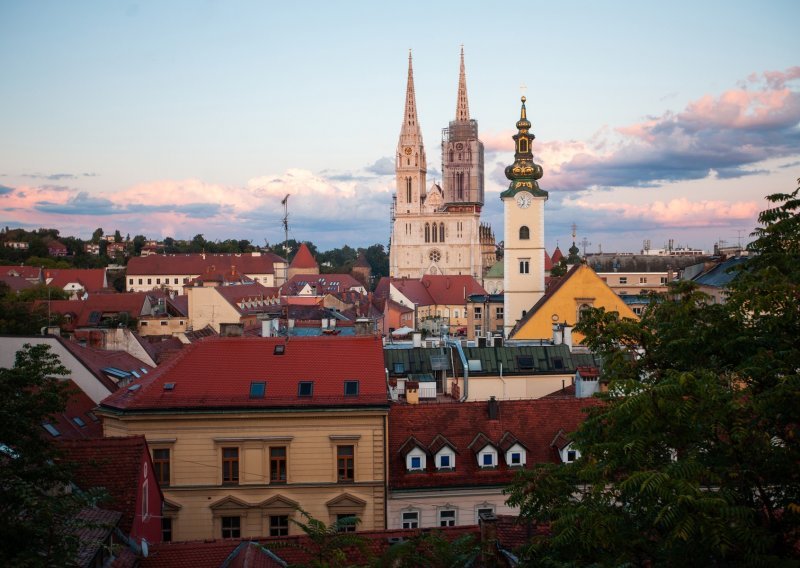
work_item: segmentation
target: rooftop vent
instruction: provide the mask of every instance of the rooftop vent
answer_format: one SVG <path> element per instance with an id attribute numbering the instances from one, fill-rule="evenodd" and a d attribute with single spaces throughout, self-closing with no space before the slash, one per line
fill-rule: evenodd
<path id="1" fill-rule="evenodd" d="M 163 389 L 166 391 L 170 391 L 174 390 L 175 386 L 175 383 L 173 382 L 168 382 L 163 385 Z"/>
<path id="2" fill-rule="evenodd" d="M 283 355 L 285 352 L 285 344 L 276 344 L 274 347 L 274 355 Z"/>

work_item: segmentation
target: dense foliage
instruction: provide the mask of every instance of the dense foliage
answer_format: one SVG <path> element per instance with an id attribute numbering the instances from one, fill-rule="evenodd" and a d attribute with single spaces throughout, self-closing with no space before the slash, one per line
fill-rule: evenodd
<path id="1" fill-rule="evenodd" d="M 590 347 L 604 356 L 604 376 L 611 381 L 602 407 L 595 408 L 573 438 L 582 458 L 564 466 L 540 465 L 522 474 L 510 490 L 510 503 L 521 507 L 522 516 L 551 524 L 552 535 L 531 541 L 526 558 L 531 565 L 663 566 L 797 565 L 800 553 L 800 246 L 800 190 L 768 197 L 775 207 L 761 213 L 750 257 L 734 280 L 726 304 L 713 304 L 689 282 L 675 286 L 668 296 L 654 301 L 639 322 L 618 319 L 617 314 L 596 310 L 578 326 Z"/>
<path id="2" fill-rule="evenodd" d="M 68 371 L 46 345 L 26 346 L 17 353 L 14 368 L 0 368 L 0 566 L 44 566 L 67 565 L 77 550 L 76 530 L 79 522 L 74 515 L 89 503 L 92 496 L 76 491 L 67 491 L 72 473 L 68 465 L 55 459 L 59 455 L 56 446 L 44 437 L 41 424 L 54 415 L 63 412 L 69 395 L 69 383 L 63 380 Z"/>

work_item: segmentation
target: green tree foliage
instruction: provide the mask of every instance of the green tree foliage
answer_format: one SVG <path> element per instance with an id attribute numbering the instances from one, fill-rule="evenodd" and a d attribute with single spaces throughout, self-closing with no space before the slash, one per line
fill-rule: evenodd
<path id="1" fill-rule="evenodd" d="M 776 206 L 762 213 L 750 251 L 757 254 L 743 264 L 725 305 L 713 304 L 690 283 L 679 284 L 646 311 L 640 322 L 620 320 L 616 314 L 595 310 L 577 326 L 586 335 L 589 346 L 604 357 L 604 374 L 610 381 L 609 392 L 601 395 L 604 405 L 594 408 L 573 438 L 582 458 L 571 464 L 536 466 L 520 475 L 511 488 L 509 503 L 520 506 L 522 516 L 550 524 L 553 535 L 532 540 L 526 558 L 534 565 L 669 566 L 797 565 L 800 539 L 800 219 L 799 191 L 768 197 Z"/>
<path id="2" fill-rule="evenodd" d="M 334 522 L 329 525 L 315 518 L 303 509 L 298 509 L 303 520 L 290 519 L 292 523 L 298 526 L 308 538 L 308 542 L 303 542 L 302 548 L 309 556 L 309 561 L 297 566 L 297 568 L 346 568 L 358 566 L 348 559 L 348 549 L 358 549 L 365 555 L 367 551 L 364 539 L 353 532 L 348 532 L 344 529 L 352 528 L 360 522 L 356 517 L 348 517 Z M 288 541 L 282 545 L 288 547 L 298 546 Z"/>
<path id="3" fill-rule="evenodd" d="M 0 289 L 0 334 L 28 335 L 39 334 L 42 328 L 51 325 L 58 325 L 62 319 L 61 315 L 51 314 L 49 318 L 46 301 L 49 293 L 52 300 L 65 299 L 69 296 L 63 289 L 42 285 L 20 291 L 19 293 L 10 290 L 4 284 Z M 37 303 L 35 300 L 44 300 Z"/>
<path id="4" fill-rule="evenodd" d="M 469 566 L 474 566 L 480 552 L 479 546 L 471 535 L 463 535 L 450 542 L 439 530 L 430 532 L 422 532 L 407 540 L 389 547 L 383 555 L 373 564 L 377 567 L 390 566 L 394 568 L 451 568 Z"/>
<path id="5" fill-rule="evenodd" d="M 13 369 L 0 368 L 0 565 L 17 567 L 69 565 L 69 559 L 75 557 L 77 542 L 75 531 L 77 527 L 76 513 L 89 503 L 86 494 L 64 491 L 71 481 L 70 467 L 59 460 L 57 448 L 43 436 L 41 424 L 54 415 L 63 412 L 69 395 L 68 383 L 62 379 L 69 373 L 45 344 L 33 346 L 27 345 L 17 353 Z"/>
<path id="6" fill-rule="evenodd" d="M 382 244 L 373 244 L 365 250 L 365 257 L 369 264 L 376 281 L 380 278 L 389 275 L 389 257 L 388 253 Z"/>
<path id="7" fill-rule="evenodd" d="M 103 229 L 101 228 L 97 228 L 93 233 L 91 238 L 91 242 L 96 244 L 99 243 L 104 234 Z"/>

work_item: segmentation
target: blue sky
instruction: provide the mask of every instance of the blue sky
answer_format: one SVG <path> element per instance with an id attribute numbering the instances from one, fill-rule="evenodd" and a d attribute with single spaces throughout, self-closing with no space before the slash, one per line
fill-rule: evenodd
<path id="1" fill-rule="evenodd" d="M 280 241 L 280 200 L 289 192 L 291 236 L 326 247 L 388 243 L 393 172 L 384 166 L 394 153 L 402 117 L 408 49 L 413 49 L 417 102 L 433 182 L 440 173 L 440 132 L 455 113 L 459 47 L 464 44 L 470 108 L 486 145 L 486 217 L 502 240 L 499 193 L 505 185 L 501 170 L 512 161 L 510 135 L 519 111 L 520 84 L 524 86 L 537 143 L 533 152 L 546 171 L 540 185 L 550 191 L 545 228 L 548 248 L 570 241 L 570 224 L 592 243 L 587 250 L 638 250 L 645 238 L 658 248 L 671 237 L 679 244 L 709 249 L 720 238 L 732 243 L 752 230 L 767 193 L 793 190 L 800 175 L 800 39 L 795 28 L 800 12 L 797 2 L 624 2 L 504 3 L 491 7 L 486 2 L 392 3 L 326 2 L 53 2 L 0 0 L 0 129 L 0 226 L 57 227 L 64 233 L 88 237 L 95 228 L 158 237 L 248 238 L 259 244 Z"/>

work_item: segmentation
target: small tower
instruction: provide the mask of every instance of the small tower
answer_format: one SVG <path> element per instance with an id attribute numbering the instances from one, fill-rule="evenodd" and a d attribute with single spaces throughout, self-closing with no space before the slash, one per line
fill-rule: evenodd
<path id="1" fill-rule="evenodd" d="M 301 243 L 299 248 L 288 268 L 288 279 L 290 279 L 294 276 L 299 274 L 312 275 L 318 275 L 320 272 L 319 267 L 310 250 L 305 243 Z"/>
<path id="2" fill-rule="evenodd" d="M 526 115 L 525 99 L 523 95 L 520 118 L 516 124 L 518 131 L 513 137 L 515 144 L 515 162 L 504 170 L 511 184 L 500 196 L 503 203 L 504 216 L 504 331 L 507 338 L 516 324 L 544 294 L 544 205 L 549 193 L 539 188 L 538 181 L 543 175 L 542 167 L 534 162 L 531 145 L 535 137 L 530 131 L 531 124 Z"/>

